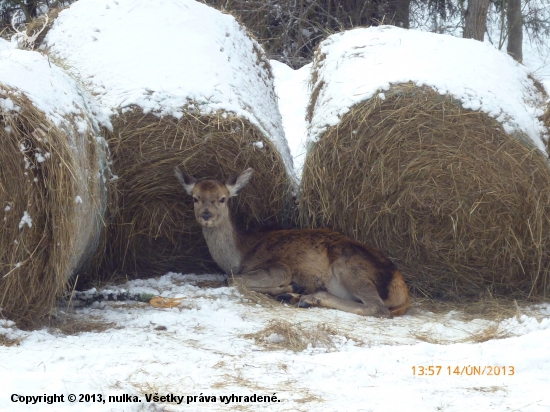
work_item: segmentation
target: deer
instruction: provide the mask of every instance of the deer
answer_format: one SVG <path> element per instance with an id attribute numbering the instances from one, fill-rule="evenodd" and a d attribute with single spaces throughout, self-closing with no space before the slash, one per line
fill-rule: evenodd
<path id="1" fill-rule="evenodd" d="M 16 33 L 15 35 L 17 39 L 23 43 L 23 46 L 32 48 L 30 50 L 34 49 L 36 40 L 38 39 L 38 37 L 44 30 L 48 26 L 49 18 L 47 12 L 44 16 L 45 18 L 42 28 L 35 31 L 32 35 L 28 35 L 27 32 L 17 30 L 15 23 L 16 14 L 14 14 L 12 18 L 11 23 L 13 29 Z"/>
<path id="2" fill-rule="evenodd" d="M 228 207 L 228 199 L 237 195 L 248 183 L 253 176 L 254 170 L 249 168 L 223 182 L 216 180 L 199 180 L 183 172 L 176 166 L 174 170 L 175 176 L 185 192 L 193 197 L 195 218 L 200 225 L 212 258 L 227 275 L 229 284 L 256 292 L 271 295 L 276 299 L 302 308 L 317 307 L 331 308 L 359 315 L 386 318 L 403 315 L 410 305 L 409 291 L 403 276 L 392 261 L 379 250 L 354 240 L 340 233 L 327 229 L 281 229 L 247 233 L 237 228 Z"/>

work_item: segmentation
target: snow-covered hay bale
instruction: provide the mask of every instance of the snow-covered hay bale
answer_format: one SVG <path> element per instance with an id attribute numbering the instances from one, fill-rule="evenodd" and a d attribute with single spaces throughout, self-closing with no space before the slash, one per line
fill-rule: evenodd
<path id="1" fill-rule="evenodd" d="M 36 321 L 47 314 L 68 283 L 69 277 L 83 265 L 97 246 L 105 203 L 105 190 L 102 174 L 105 163 L 104 140 L 93 131 L 99 129 L 90 112 L 92 101 L 77 85 L 74 80 L 39 53 L 20 50 L 5 50 L 0 52 L 0 315 L 25 323 Z"/>
<path id="2" fill-rule="evenodd" d="M 150 276 L 172 271 L 203 271 L 212 269 L 214 265 L 193 215 L 192 199 L 184 193 L 174 177 L 175 165 L 199 178 L 224 178 L 252 166 L 256 172 L 252 183 L 238 199 L 239 222 L 249 228 L 262 224 L 283 224 L 291 187 L 292 162 L 281 124 L 269 63 L 260 47 L 232 17 L 190 0 L 119 0 L 81 0 L 60 13 L 45 42 L 52 55 L 67 62 L 106 106 L 113 110 L 113 130 L 107 135 L 112 155 L 118 201 L 111 204 L 108 221 L 109 227 L 101 269 L 103 273 L 121 272 L 131 275 Z"/>
<path id="3" fill-rule="evenodd" d="M 387 27 L 355 30 L 332 36 L 319 46 L 312 73 L 312 94 L 310 108 L 310 147 L 302 178 L 301 216 L 304 224 L 331 227 L 384 249 L 403 266 L 412 287 L 417 293 L 441 298 L 475 296 L 486 293 L 549 294 L 550 287 L 550 171 L 541 138 L 542 126 L 539 121 L 541 97 L 524 69 L 508 56 L 481 42 Z"/>

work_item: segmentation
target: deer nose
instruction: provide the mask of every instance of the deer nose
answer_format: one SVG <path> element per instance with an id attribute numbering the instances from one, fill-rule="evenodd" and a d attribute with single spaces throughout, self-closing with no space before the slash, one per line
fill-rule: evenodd
<path id="1" fill-rule="evenodd" d="M 201 216 L 204 221 L 208 221 L 212 216 L 212 213 L 207 210 L 205 210 L 201 215 Z"/>

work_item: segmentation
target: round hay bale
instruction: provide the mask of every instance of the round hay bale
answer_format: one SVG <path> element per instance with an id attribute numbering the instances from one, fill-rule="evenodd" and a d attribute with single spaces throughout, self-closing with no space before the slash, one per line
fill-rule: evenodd
<path id="1" fill-rule="evenodd" d="M 209 254 L 201 229 L 194 217 L 192 198 L 186 194 L 173 176 L 175 165 L 198 178 L 224 179 L 252 166 L 256 172 L 250 186 L 237 197 L 230 199 L 232 211 L 238 210 L 237 220 L 240 227 L 252 230 L 266 224 L 274 226 L 289 225 L 287 217 L 290 185 L 288 175 L 280 155 L 271 142 L 262 135 L 258 129 L 247 120 L 234 116 L 211 115 L 196 117 L 186 113 L 180 120 L 170 116 L 161 118 L 152 114 L 145 114 L 136 108 L 113 119 L 114 131 L 108 135 L 113 162 L 112 167 L 118 177 L 115 183 L 119 201 L 110 205 L 109 216 L 108 240 L 100 267 L 104 273 L 120 272 L 134 276 L 147 276 L 163 274 L 169 271 L 197 272 L 202 273 L 218 269 Z"/>
<path id="2" fill-rule="evenodd" d="M 157 2 L 152 0 L 120 0 L 115 6 L 103 0 L 81 0 L 62 12 L 45 39 L 45 44 L 53 56 L 69 63 L 104 105 L 112 111 L 112 127 L 107 136 L 113 161 L 112 169 L 117 179 L 113 181 L 106 221 L 108 227 L 94 263 L 88 266 L 88 279 L 105 278 L 117 273 L 132 277 L 156 276 L 170 271 L 202 273 L 216 269 L 205 244 L 200 227 L 195 222 L 191 198 L 185 194 L 174 177 L 175 165 L 200 178 L 226 178 L 251 166 L 256 170 L 254 182 L 238 199 L 239 225 L 249 229 L 266 224 L 282 226 L 286 224 L 290 197 L 294 189 L 290 152 L 284 136 L 269 62 L 260 47 L 234 19 L 202 4 L 187 0 L 166 0 L 160 14 Z M 125 49 L 124 60 L 113 58 Z M 127 38 L 133 38 L 132 45 L 128 46 Z M 174 41 L 191 38 L 195 41 Z"/>
<path id="3" fill-rule="evenodd" d="M 24 324 L 38 321 L 48 314 L 67 284 L 70 276 L 84 265 L 97 246 L 106 198 L 102 175 L 105 164 L 104 141 L 94 133 L 94 125 L 88 110 L 91 102 L 73 80 L 40 54 L 21 50 L 0 51 L 0 140 L 2 144 L 0 148 L 0 306 L 2 315 Z"/>
<path id="4" fill-rule="evenodd" d="M 364 90 L 368 97 L 354 100 L 344 111 L 339 107 L 337 123 L 324 127 L 308 153 L 301 182 L 302 196 L 300 204 L 302 224 L 310 226 L 327 226 L 385 250 L 402 266 L 412 289 L 416 294 L 438 298 L 478 297 L 484 294 L 548 295 L 550 287 L 550 170 L 547 158 L 529 135 L 482 112 L 465 108 L 471 106 L 436 87 L 420 86 L 422 77 L 392 85 L 392 80 L 407 77 L 400 69 L 384 67 L 385 47 L 389 45 L 393 55 L 399 42 L 385 36 L 384 29 L 367 34 L 349 53 L 356 53 L 365 46 L 366 54 L 373 52 L 380 67 L 370 66 L 373 78 L 379 74 L 389 82 L 373 90 L 362 88 L 367 80 L 358 79 L 357 90 Z M 322 45 L 317 57 L 310 116 L 314 117 L 337 99 L 327 91 L 328 83 L 341 78 L 329 78 L 324 70 L 335 62 Z M 450 59 L 442 50 L 448 50 L 462 58 L 459 39 L 451 39 L 456 44 L 447 44 L 445 36 L 433 37 L 435 52 L 443 53 L 442 59 Z M 399 30 L 395 29 L 411 56 L 418 52 Z M 437 56 L 417 54 L 438 68 Z M 476 44 L 464 49 L 478 58 Z M 342 75 L 357 79 L 347 66 Z M 426 42 L 432 34 L 417 34 Z M 477 67 L 483 77 L 483 57 Z M 430 50 L 432 43 L 424 43 L 423 50 Z M 453 88 L 452 79 L 447 79 L 446 87 Z M 465 68 L 461 74 L 468 80 L 469 73 Z M 506 73 L 506 66 L 500 63 L 500 72 Z M 407 30 L 409 38 L 418 35 Z M 337 84 L 349 92 L 349 86 Z"/>

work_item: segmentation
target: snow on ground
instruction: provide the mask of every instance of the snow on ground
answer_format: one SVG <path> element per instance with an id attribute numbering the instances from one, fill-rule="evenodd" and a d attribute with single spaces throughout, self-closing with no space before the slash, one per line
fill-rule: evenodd
<path id="1" fill-rule="evenodd" d="M 17 48 L 17 46 L 15 43 L 9 42 L 2 38 L 0 38 L 0 50 L 5 50 Z"/>
<path id="2" fill-rule="evenodd" d="M 468 320 L 455 311 L 437 315 L 417 307 L 403 317 L 386 320 L 363 317 L 329 309 L 301 309 L 280 305 L 275 301 L 239 293 L 234 287 L 198 287 L 196 281 L 216 283 L 221 277 L 168 274 L 157 279 L 136 280 L 108 290 L 158 294 L 167 297 L 185 297 L 180 307 L 159 310 L 146 303 L 110 302 L 75 309 L 72 316 L 77 329 L 108 329 L 68 335 L 52 328 L 27 332 L 19 330 L 11 321 L 0 321 L 0 340 L 21 340 L 17 346 L 0 346 L 2 395 L 0 399 L 0 410 L 62 411 L 67 410 L 127 411 L 150 410 L 240 410 L 312 411 L 388 411 L 392 410 L 499 411 L 509 410 L 546 411 L 550 405 L 550 354 L 546 348 L 550 335 L 550 304 L 542 304 L 520 315 L 499 321 L 478 319 Z M 10 400 L 13 396 L 64 395 L 63 403 L 27 405 Z M 274 403 L 222 402 L 220 396 L 254 396 L 277 396 Z M 68 402 L 68 394 L 102 395 L 106 402 Z M 146 396 L 183 395 L 183 403 L 147 402 Z M 108 396 L 136 396 L 137 403 L 116 403 Z M 305 339 L 293 351 L 285 337 Z M 216 396 L 216 402 L 199 402 L 201 396 Z M 288 328 L 275 328 L 280 322 Z M 493 335 L 501 338 L 484 341 Z"/>
<path id="3" fill-rule="evenodd" d="M 146 113 L 151 112 L 160 116 L 171 115 L 180 118 L 185 107 L 190 105 L 202 114 L 210 114 L 222 110 L 246 118 L 259 128 L 274 144 L 281 154 L 289 171 L 292 171 L 292 162 L 286 141 L 271 77 L 268 69 L 269 63 L 257 42 L 248 36 L 245 29 L 231 16 L 192 0 L 80 0 L 60 13 L 42 46 L 49 49 L 52 55 L 63 60 L 100 100 L 102 104 L 111 109 L 124 109 L 136 104 Z"/>
<path id="4" fill-rule="evenodd" d="M 428 85 L 441 94 L 449 94 L 461 101 L 464 108 L 481 111 L 501 122 L 507 132 L 522 131 L 544 152 L 545 146 L 541 136 L 544 132 L 544 125 L 537 119 L 542 113 L 542 97 L 528 77 L 529 71 L 506 54 L 496 50 L 493 46 L 473 40 L 388 26 L 381 26 L 376 28 L 356 29 L 332 35 L 320 44 L 319 49 L 326 58 L 320 60 L 315 68 L 319 74 L 314 88 L 324 83 L 316 102 L 308 138 L 315 142 L 327 128 L 336 125 L 340 119 L 354 105 L 371 98 L 378 93 L 379 98 L 384 98 L 383 92 L 392 84 L 412 81 L 419 86 Z"/>

